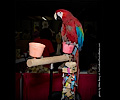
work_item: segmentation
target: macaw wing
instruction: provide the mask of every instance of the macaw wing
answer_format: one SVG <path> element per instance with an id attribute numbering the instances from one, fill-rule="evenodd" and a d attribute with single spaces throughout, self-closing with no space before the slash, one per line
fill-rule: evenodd
<path id="1" fill-rule="evenodd" d="M 62 24 L 61 31 L 61 35 L 64 36 L 66 32 L 66 29 L 64 24 Z"/>
<path id="2" fill-rule="evenodd" d="M 80 27 L 76 26 L 76 30 L 78 38 L 78 48 L 80 51 L 83 45 L 84 39 L 84 34 L 83 29 L 79 26 Z"/>

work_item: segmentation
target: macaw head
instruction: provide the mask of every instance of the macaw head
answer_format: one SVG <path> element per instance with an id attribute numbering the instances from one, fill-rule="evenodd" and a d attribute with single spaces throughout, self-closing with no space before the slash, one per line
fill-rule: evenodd
<path id="1" fill-rule="evenodd" d="M 67 10 L 63 9 L 58 9 L 57 11 L 56 9 L 54 16 L 55 20 L 63 20 L 63 19 L 73 15 L 71 14 L 72 13 Z"/>

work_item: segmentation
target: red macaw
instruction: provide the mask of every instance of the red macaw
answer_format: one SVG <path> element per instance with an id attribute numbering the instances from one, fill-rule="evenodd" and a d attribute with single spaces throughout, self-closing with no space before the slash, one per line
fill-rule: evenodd
<path id="1" fill-rule="evenodd" d="M 61 33 L 63 41 L 71 41 L 72 43 L 76 42 L 74 43 L 78 44 L 78 49 L 81 50 L 81 48 L 83 45 L 84 38 L 84 34 L 82 26 L 78 19 L 73 16 L 72 13 L 64 9 L 58 9 L 60 10 L 56 10 L 54 16 L 55 19 L 58 20 L 56 19 L 61 19 L 63 23 L 62 24 Z"/>

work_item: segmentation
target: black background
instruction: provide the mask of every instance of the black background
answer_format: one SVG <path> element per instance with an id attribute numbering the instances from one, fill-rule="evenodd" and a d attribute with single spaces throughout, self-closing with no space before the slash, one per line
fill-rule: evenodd
<path id="1" fill-rule="evenodd" d="M 67 9 L 73 13 L 80 21 L 85 19 L 88 20 L 96 20 L 98 23 L 98 31 L 99 29 L 97 36 L 98 42 L 101 42 L 101 60 L 103 57 L 103 50 L 104 52 L 103 45 L 103 38 L 104 40 L 103 31 L 103 1 L 101 0 L 78 0 L 80 1 L 74 0 L 34 0 L 16 0 L 12 2 L 12 1 L 7 2 L 4 8 L 2 9 L 5 9 L 6 7 L 5 14 L 5 18 L 8 24 L 7 25 L 5 24 L 4 26 L 6 33 L 4 37 L 6 37 L 6 41 L 8 41 L 4 43 L 8 46 L 7 47 L 4 51 L 5 51 L 7 56 L 5 56 L 5 66 L 3 72 L 4 73 L 6 74 L 4 78 L 0 79 L 3 80 L 0 82 L 4 84 L 0 86 L 2 86 L 4 87 L 2 91 L 3 96 L 2 94 L 4 100 L 8 99 L 9 98 L 11 100 L 15 100 L 15 45 L 14 36 L 15 24 L 15 20 L 20 17 L 29 16 L 35 16 L 39 15 L 48 16 L 53 16 L 55 10 L 60 8 Z M 101 95 L 103 96 L 101 100 L 105 100 L 105 92 L 102 90 L 105 90 L 104 81 L 105 80 L 102 75 L 104 75 L 103 64 L 104 66 L 104 60 L 102 60 L 101 65 L 102 72 L 101 75 L 102 76 L 101 79 L 102 85 L 101 83 L 102 93 Z M 79 12 L 81 13 L 78 13 Z"/>

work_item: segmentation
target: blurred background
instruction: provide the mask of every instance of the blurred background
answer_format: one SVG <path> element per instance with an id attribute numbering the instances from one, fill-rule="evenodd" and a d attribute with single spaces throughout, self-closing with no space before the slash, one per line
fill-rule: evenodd
<path id="1" fill-rule="evenodd" d="M 15 47 L 17 55 L 16 59 L 17 59 L 21 58 L 21 54 L 22 55 L 26 52 L 28 53 L 29 48 L 28 45 L 29 42 L 32 41 L 32 35 L 34 31 L 36 26 L 38 26 L 40 31 L 44 28 L 48 28 L 51 30 L 52 34 L 52 36 L 51 41 L 56 52 L 56 55 L 58 55 L 62 54 L 62 50 L 59 51 L 61 52 L 57 52 L 57 44 L 58 44 L 57 40 L 59 40 L 59 34 L 61 26 L 61 21 L 58 21 L 54 20 L 54 14 L 57 9 L 65 9 L 70 11 L 82 24 L 85 36 L 83 49 L 80 53 L 80 67 L 81 71 L 84 70 L 88 70 L 93 66 L 97 66 L 98 59 L 97 58 L 98 48 L 98 44 L 101 40 L 102 34 L 102 12 L 103 8 L 102 5 L 102 1 L 94 0 L 78 0 L 80 1 L 72 0 L 71 1 L 65 0 L 56 0 L 58 1 L 52 0 L 16 0 L 15 5 L 15 41 L 16 47 Z"/>
<path id="2" fill-rule="evenodd" d="M 41 100 L 48 100 L 49 79 L 49 73 L 42 73 L 43 67 L 40 66 L 40 70 L 38 67 L 34 67 L 30 70 L 34 70 L 33 73 L 26 71 L 27 66 L 26 63 L 27 59 L 29 59 L 29 42 L 33 41 L 33 34 L 35 31 L 35 27 L 37 26 L 39 31 L 40 33 L 42 29 L 47 28 L 51 31 L 52 35 L 50 40 L 52 43 L 55 53 L 54 55 L 59 55 L 63 54 L 62 49 L 62 45 L 60 48 L 60 44 L 62 44 L 60 32 L 61 25 L 62 21 L 56 21 L 54 18 L 54 14 L 57 9 L 65 9 L 71 12 L 81 23 L 83 27 L 84 35 L 84 42 L 82 50 L 79 55 L 80 65 L 80 76 L 78 91 L 80 93 L 82 100 L 95 100 L 94 97 L 97 96 L 98 91 L 97 88 L 98 85 L 97 80 L 98 80 L 97 76 L 98 54 L 98 47 L 99 43 L 101 43 L 103 39 L 103 33 L 102 29 L 103 25 L 103 1 L 101 0 L 16 0 L 15 3 L 15 9 L 14 7 L 15 12 L 14 17 L 15 15 L 15 20 L 14 38 L 15 46 L 11 51 L 8 55 L 8 62 L 12 61 L 11 57 L 14 50 L 12 50 L 15 49 L 15 58 L 16 86 L 16 90 L 15 94 L 16 96 L 16 100 L 22 100 L 21 97 L 24 100 L 38 100 L 38 98 Z M 54 73 L 53 76 L 53 91 L 61 91 L 62 89 L 62 74 L 58 72 L 58 74 Z M 8 34 L 9 41 L 10 41 L 13 34 Z M 8 48 L 11 49 L 11 42 L 9 46 L 8 44 Z M 57 67 L 58 69 L 59 65 L 54 65 L 56 69 Z M 21 86 L 21 85 L 23 81 L 23 86 Z M 14 67 L 9 67 L 10 69 Z M 36 70 L 39 69 L 39 72 Z M 22 93 L 21 91 L 23 91 L 23 95 Z M 8 80 L 11 81 L 11 79 Z M 11 90 L 13 90 L 12 87 Z M 8 83 L 10 82 L 5 82 Z"/>

